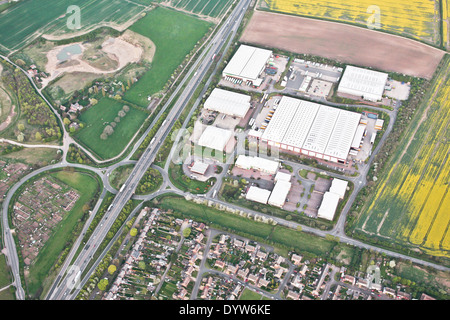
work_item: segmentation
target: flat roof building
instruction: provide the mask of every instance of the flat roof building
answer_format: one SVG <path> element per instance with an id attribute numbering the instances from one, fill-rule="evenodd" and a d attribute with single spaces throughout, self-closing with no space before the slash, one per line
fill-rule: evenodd
<path id="1" fill-rule="evenodd" d="M 279 180 L 276 183 L 268 200 L 268 204 L 282 208 L 285 203 L 288 194 L 291 188 L 291 183 L 287 181 Z"/>
<path id="2" fill-rule="evenodd" d="M 347 66 L 340 81 L 337 92 L 351 95 L 361 97 L 366 100 L 373 101 L 380 101 L 382 97 L 388 78 L 388 74 L 386 73 L 351 66 Z"/>
<path id="3" fill-rule="evenodd" d="M 246 199 L 249 200 L 264 204 L 267 204 L 269 197 L 271 193 L 269 190 L 264 189 L 253 186 L 251 186 L 248 191 L 246 195 Z"/>
<path id="4" fill-rule="evenodd" d="M 209 164 L 203 162 L 197 161 L 196 160 L 190 170 L 195 173 L 197 173 L 203 175 L 205 174 L 209 166 Z"/>
<path id="5" fill-rule="evenodd" d="M 329 191 L 338 195 L 340 199 L 343 199 L 347 190 L 348 182 L 348 181 L 343 180 L 335 178 L 333 178 L 331 186 Z"/>
<path id="6" fill-rule="evenodd" d="M 279 167 L 279 162 L 266 159 L 265 158 L 241 155 L 239 155 L 235 163 L 236 167 L 248 170 L 251 169 L 257 170 L 269 174 L 275 174 Z"/>
<path id="7" fill-rule="evenodd" d="M 232 137 L 233 135 L 232 131 L 212 126 L 207 126 L 200 137 L 198 141 L 198 145 L 209 148 L 221 151 L 224 151 L 226 146 Z"/>
<path id="8" fill-rule="evenodd" d="M 334 162 L 340 162 L 345 163 L 361 118 L 361 114 L 289 97 L 283 96 L 280 101 L 274 113 L 261 138 L 262 141 L 267 142 L 269 146 L 274 146 L 286 150 Z"/>
<path id="9" fill-rule="evenodd" d="M 223 71 L 223 77 L 228 76 L 241 79 L 244 81 L 256 81 L 259 77 L 261 73 L 265 68 L 267 62 L 272 55 L 272 51 L 264 49 L 254 47 L 246 45 L 241 45 L 237 51 L 227 65 Z"/>
<path id="10" fill-rule="evenodd" d="M 332 221 L 339 202 L 339 195 L 335 193 L 329 192 L 325 192 L 323 197 L 322 202 L 318 210 L 318 216 L 319 218 L 323 218 Z"/>
<path id="11" fill-rule="evenodd" d="M 251 97 L 247 95 L 225 90 L 217 88 L 215 88 L 211 94 L 205 102 L 204 107 L 205 109 L 219 112 L 228 115 L 243 118 L 247 113 L 250 108 L 250 103 Z"/>
<path id="12" fill-rule="evenodd" d="M 274 179 L 275 182 L 280 181 L 285 181 L 290 182 L 290 181 L 292 177 L 290 174 L 284 172 L 278 171 Z"/>

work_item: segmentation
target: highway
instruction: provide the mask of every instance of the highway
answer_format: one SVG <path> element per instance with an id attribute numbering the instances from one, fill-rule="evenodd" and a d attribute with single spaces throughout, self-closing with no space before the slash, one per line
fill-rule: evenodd
<path id="1" fill-rule="evenodd" d="M 170 132 L 172 127 L 187 103 L 191 98 L 209 69 L 214 63 L 213 58 L 219 54 L 226 40 L 231 33 L 236 31 L 241 22 L 245 12 L 251 1 L 249 0 L 242 0 L 235 8 L 205 49 L 197 61 L 187 74 L 184 79 L 188 79 L 191 74 L 195 72 L 167 116 L 166 120 L 155 135 L 152 143 L 146 148 L 141 157 L 137 162 L 130 176 L 120 191 L 113 200 L 111 209 L 107 211 L 98 226 L 94 231 L 81 252 L 76 259 L 71 270 L 64 278 L 58 277 L 48 295 L 46 299 L 53 300 L 58 300 L 73 299 L 76 294 L 77 290 L 71 294 L 71 292 L 74 287 L 75 277 L 79 272 L 83 273 L 97 249 L 99 245 L 103 240 L 114 222 L 127 202 L 132 198 L 136 187 L 143 176 L 149 167 L 153 162 L 160 147 Z M 177 89 L 171 97 L 177 96 L 178 91 Z M 67 269 L 63 269 L 60 274 L 64 274 Z M 184 81 L 177 87 L 182 88 Z M 155 124 L 159 117 L 154 122 Z"/>

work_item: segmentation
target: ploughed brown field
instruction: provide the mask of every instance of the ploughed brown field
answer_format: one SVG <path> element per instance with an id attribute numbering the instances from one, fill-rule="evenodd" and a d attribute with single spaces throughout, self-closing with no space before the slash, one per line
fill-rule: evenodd
<path id="1" fill-rule="evenodd" d="M 345 63 L 375 68 L 379 70 L 390 71 L 430 79 L 445 52 L 413 40 L 368 29 L 332 22 L 268 12 L 255 11 L 240 40 L 242 42 L 272 48 L 279 48 L 290 52 L 308 54 L 320 56 Z"/>

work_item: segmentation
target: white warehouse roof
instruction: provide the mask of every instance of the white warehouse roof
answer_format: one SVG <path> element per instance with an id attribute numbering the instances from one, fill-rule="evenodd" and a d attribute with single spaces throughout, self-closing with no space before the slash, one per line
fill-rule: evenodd
<path id="1" fill-rule="evenodd" d="M 388 77 L 388 74 L 376 71 L 351 66 L 347 66 L 342 77 L 338 88 L 338 92 L 345 93 L 357 96 L 363 96 L 365 99 L 375 101 L 381 100 Z"/>
<path id="2" fill-rule="evenodd" d="M 291 174 L 289 174 L 284 172 L 278 171 L 274 179 L 275 182 L 280 181 L 285 181 L 290 182 L 291 178 L 292 178 Z"/>
<path id="3" fill-rule="evenodd" d="M 339 201 L 339 195 L 335 193 L 329 192 L 325 192 L 320 206 L 318 212 L 318 216 L 319 218 L 323 218 L 332 221 Z"/>
<path id="4" fill-rule="evenodd" d="M 347 189 L 348 181 L 343 180 L 335 178 L 332 181 L 332 183 L 329 192 L 331 192 L 336 194 L 341 198 L 339 199 L 343 199 Z"/>
<path id="5" fill-rule="evenodd" d="M 271 174 L 275 174 L 277 171 L 279 167 L 279 162 L 266 159 L 265 158 L 241 155 L 239 155 L 236 161 L 235 165 L 240 168 L 247 169 L 253 169 L 267 173 Z"/>
<path id="6" fill-rule="evenodd" d="M 268 141 L 268 145 L 274 145 L 281 148 L 322 158 L 336 162 L 347 158 L 353 140 L 361 117 L 359 113 L 352 112 L 298 99 L 283 96 L 278 106 L 262 136 L 262 141 Z"/>
<path id="7" fill-rule="evenodd" d="M 269 190 L 264 189 L 253 186 L 251 186 L 248 191 L 246 195 L 246 199 L 249 200 L 265 204 L 267 204 L 268 199 L 271 193 Z"/>
<path id="8" fill-rule="evenodd" d="M 224 70 L 223 69 L 223 74 L 247 79 L 252 80 L 256 80 L 264 68 L 267 62 L 272 55 L 272 51 L 245 45 L 241 45 L 233 57 L 228 63 Z"/>
<path id="9" fill-rule="evenodd" d="M 268 204 L 279 207 L 283 206 L 286 200 L 286 198 L 291 188 L 291 183 L 286 181 L 280 180 L 278 181 L 277 181 L 271 194 L 268 201 Z"/>
<path id="10" fill-rule="evenodd" d="M 198 141 L 198 145 L 216 150 L 223 151 L 233 134 L 230 130 L 227 130 L 212 126 L 207 126 L 200 137 Z"/>
<path id="11" fill-rule="evenodd" d="M 334 157 L 338 159 L 345 159 L 347 156 L 353 141 L 356 132 L 360 122 L 361 114 L 352 112 L 346 111 L 341 110 L 333 131 L 327 144 L 327 146 L 324 152 L 327 156 Z"/>
<path id="12" fill-rule="evenodd" d="M 250 103 L 251 97 L 247 95 L 225 90 L 217 88 L 215 88 L 204 104 L 204 108 L 210 110 L 216 111 L 227 115 L 239 117 L 244 118 L 250 108 Z"/>

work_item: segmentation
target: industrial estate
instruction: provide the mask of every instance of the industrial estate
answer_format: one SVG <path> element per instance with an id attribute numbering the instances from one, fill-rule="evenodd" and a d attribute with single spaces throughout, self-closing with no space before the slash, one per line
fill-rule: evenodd
<path id="1" fill-rule="evenodd" d="M 450 140 L 450 72 L 448 0 L 424 0 L 394 5 L 384 1 L 359 1 L 223 0 L 194 0 L 66 1 L 25 0 L 0 2 L 0 191 L 1 213 L 0 300 L 240 300 L 273 300 L 446 300 L 450 298 L 449 162 Z M 24 19 L 39 11 L 37 19 Z"/>

